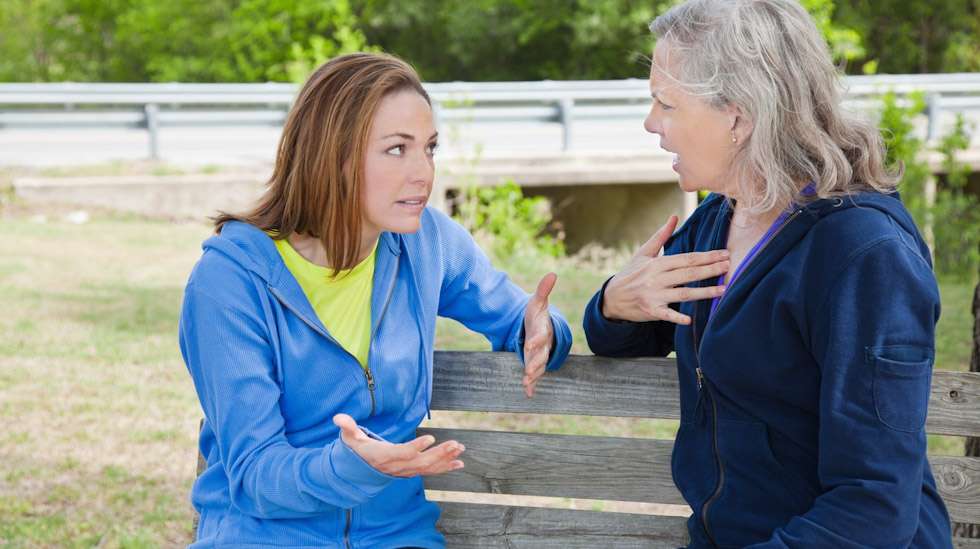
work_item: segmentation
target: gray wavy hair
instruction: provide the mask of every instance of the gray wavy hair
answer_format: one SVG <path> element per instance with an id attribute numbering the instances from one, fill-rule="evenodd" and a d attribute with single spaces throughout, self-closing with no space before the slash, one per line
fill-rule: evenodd
<path id="1" fill-rule="evenodd" d="M 799 182 L 814 182 L 817 197 L 842 196 L 863 190 L 894 191 L 902 170 L 890 171 L 884 167 L 885 147 L 875 125 L 842 109 L 842 85 L 824 39 L 806 10 L 793 0 L 688 0 L 656 18 L 649 27 L 659 41 L 665 42 L 679 74 L 669 74 L 681 88 L 719 108 L 729 104 L 739 107 L 754 124 L 751 136 L 739 144 L 731 168 L 741 196 L 750 197 L 752 210 L 761 211 L 788 207 L 793 201 L 806 201 L 799 196 Z"/>

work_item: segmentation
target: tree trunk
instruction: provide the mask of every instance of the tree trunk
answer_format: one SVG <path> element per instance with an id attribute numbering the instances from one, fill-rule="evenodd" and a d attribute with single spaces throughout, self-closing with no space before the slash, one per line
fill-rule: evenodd
<path id="1" fill-rule="evenodd" d="M 980 282 L 975 289 L 972 305 L 974 319 L 973 342 L 970 364 L 970 372 L 980 372 Z M 970 538 L 980 538 L 980 524 L 974 524 L 953 522 L 953 532 L 954 536 Z M 966 441 L 965 455 L 973 457 L 980 456 L 980 438 L 976 437 L 968 437 Z"/>

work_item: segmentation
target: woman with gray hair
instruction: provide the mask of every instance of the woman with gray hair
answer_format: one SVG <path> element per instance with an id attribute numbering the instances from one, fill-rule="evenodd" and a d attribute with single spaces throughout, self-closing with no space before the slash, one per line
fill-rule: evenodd
<path id="1" fill-rule="evenodd" d="M 940 300 L 928 249 L 895 191 L 900 175 L 885 169 L 883 144 L 875 127 L 843 111 L 838 77 L 820 33 L 805 10 L 793 0 L 689 0 L 657 18 L 650 26 L 657 38 L 650 78 L 653 105 L 644 125 L 672 154 L 682 190 L 712 192 L 678 231 L 672 216 L 616 275 L 606 282 L 587 306 L 584 324 L 590 347 L 597 354 L 611 356 L 663 356 L 676 350 L 680 388 L 681 420 L 672 458 L 673 479 L 693 512 L 688 524 L 691 547 L 951 547 L 950 523 L 926 458 L 925 424 Z"/>

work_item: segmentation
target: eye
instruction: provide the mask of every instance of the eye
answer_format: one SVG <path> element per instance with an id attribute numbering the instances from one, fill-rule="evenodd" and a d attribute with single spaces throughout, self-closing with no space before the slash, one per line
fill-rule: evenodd
<path id="1" fill-rule="evenodd" d="M 432 155 L 434 155 L 439 146 L 437 142 L 432 142 L 427 145 L 426 150 L 427 154 L 431 156 Z"/>
<path id="2" fill-rule="evenodd" d="M 656 97 L 653 98 L 654 103 L 658 103 L 664 111 L 668 111 L 673 109 L 674 107 L 667 104 L 663 102 L 663 101 Z"/>
<path id="3" fill-rule="evenodd" d="M 397 156 L 403 156 L 405 149 L 405 145 L 401 144 L 392 147 L 386 150 L 385 153 L 390 155 Z"/>

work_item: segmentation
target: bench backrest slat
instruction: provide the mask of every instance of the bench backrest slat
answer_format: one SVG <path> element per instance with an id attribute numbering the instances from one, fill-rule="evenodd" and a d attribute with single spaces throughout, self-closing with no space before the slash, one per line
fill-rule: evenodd
<path id="1" fill-rule="evenodd" d="M 450 491 L 577 498 L 685 505 L 672 480 L 670 468 L 672 441 L 666 440 L 496 432 L 455 429 L 423 429 L 419 432 L 432 434 L 439 440 L 457 439 L 467 447 L 464 457 L 466 465 L 463 470 L 424 479 L 427 489 Z M 977 522 L 980 517 L 980 459 L 949 456 L 929 456 L 938 488 L 954 521 Z"/>
<path id="2" fill-rule="evenodd" d="M 458 440 L 466 446 L 464 470 L 426 478 L 426 488 L 435 490 L 596 499 L 674 504 L 685 504 L 671 479 L 670 460 L 673 441 L 663 440 L 479 431 L 455 429 L 425 429 L 419 431 L 434 435 L 437 440 Z"/>
<path id="3" fill-rule="evenodd" d="M 521 385 L 522 373 L 517 357 L 510 353 L 436 351 L 432 410 L 445 410 L 561 414 L 679 419 L 678 384 L 674 359 L 612 359 L 601 357 L 571 355 L 562 370 L 548 373 L 539 383 L 539 389 L 534 399 L 525 399 Z M 933 378 L 926 431 L 932 434 L 980 436 L 980 373 L 935 370 Z"/>

